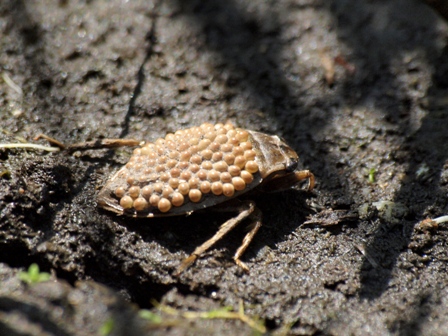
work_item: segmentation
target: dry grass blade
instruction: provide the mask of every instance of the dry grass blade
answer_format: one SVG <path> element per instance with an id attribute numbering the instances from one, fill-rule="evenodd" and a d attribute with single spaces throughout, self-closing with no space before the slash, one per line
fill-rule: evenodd
<path id="1" fill-rule="evenodd" d="M 188 319 L 232 319 L 239 320 L 246 324 L 255 331 L 263 334 L 266 333 L 266 327 L 258 320 L 252 318 L 245 314 L 244 309 L 243 303 L 244 302 L 240 301 L 238 311 L 232 311 L 232 307 L 222 307 L 218 309 L 214 310 L 199 312 L 182 312 L 168 306 L 159 303 L 154 300 L 153 299 L 152 303 L 156 308 L 165 313 L 171 315 Z"/>
<path id="2" fill-rule="evenodd" d="M 0 148 L 11 148 L 9 149 L 20 148 L 30 149 L 41 150 L 51 152 L 55 152 L 60 151 L 60 148 L 54 147 L 45 146 L 36 144 L 28 143 L 8 143 L 4 144 L 0 144 Z"/>

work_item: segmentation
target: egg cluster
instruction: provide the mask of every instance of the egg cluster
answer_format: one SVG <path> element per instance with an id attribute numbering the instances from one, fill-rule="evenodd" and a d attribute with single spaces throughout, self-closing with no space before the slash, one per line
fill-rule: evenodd
<path id="1" fill-rule="evenodd" d="M 200 126 L 178 131 L 166 135 L 164 139 L 160 138 L 153 143 L 149 143 L 135 150 L 124 170 L 124 176 L 127 186 L 117 186 L 113 192 L 119 200 L 120 206 L 124 209 L 133 209 L 139 212 L 146 211 L 156 208 L 161 212 L 165 213 L 174 207 L 179 207 L 189 202 L 198 203 L 204 200 L 207 194 L 211 195 L 231 197 L 238 191 L 244 190 L 254 179 L 254 174 L 258 172 L 259 168 L 255 160 L 256 154 L 249 139 L 249 133 L 245 130 L 237 128 L 230 124 L 218 124 L 214 125 L 206 123 Z"/>

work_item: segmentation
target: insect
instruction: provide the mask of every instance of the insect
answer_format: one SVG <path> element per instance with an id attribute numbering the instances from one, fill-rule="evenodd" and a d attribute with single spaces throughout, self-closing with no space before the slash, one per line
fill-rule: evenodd
<path id="1" fill-rule="evenodd" d="M 188 129 L 176 131 L 134 150 L 129 162 L 110 178 L 98 195 L 98 206 L 121 215 L 136 217 L 155 217 L 188 215 L 195 211 L 229 204 L 239 196 L 255 190 L 270 191 L 284 190 L 296 185 L 301 181 L 308 179 L 308 191 L 314 188 L 314 176 L 309 170 L 297 170 L 299 158 L 295 151 L 277 136 L 273 136 L 258 132 L 237 128 L 230 124 L 215 124 L 205 123 L 200 126 Z M 239 211 L 238 215 L 222 224 L 216 234 L 197 248 L 192 254 L 181 263 L 175 274 L 179 274 L 193 263 L 196 259 L 236 226 L 249 216 L 253 216 L 256 224 L 246 235 L 233 258 L 237 265 L 247 272 L 249 268 L 240 259 L 261 226 L 261 212 L 257 210 L 254 201 L 244 201 L 237 207 L 229 205 L 231 209 Z"/>

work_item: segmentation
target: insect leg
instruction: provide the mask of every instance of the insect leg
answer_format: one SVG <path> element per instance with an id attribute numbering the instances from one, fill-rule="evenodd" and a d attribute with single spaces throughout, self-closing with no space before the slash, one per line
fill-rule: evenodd
<path id="1" fill-rule="evenodd" d="M 252 217 L 255 217 L 255 221 L 254 225 L 251 230 L 247 233 L 243 240 L 242 244 L 238 249 L 235 254 L 233 258 L 236 264 L 240 267 L 246 272 L 249 273 L 249 269 L 247 265 L 243 262 L 240 259 L 243 254 L 253 239 L 255 235 L 260 228 L 262 224 L 262 214 L 260 210 L 256 208 L 253 214 L 252 213 Z"/>
<path id="2" fill-rule="evenodd" d="M 81 143 L 68 145 L 65 149 L 71 152 L 79 150 L 99 149 L 110 148 L 116 148 L 128 146 L 130 147 L 139 146 L 141 142 L 137 140 L 131 139 L 101 139 L 93 141 L 89 141 Z"/>
<path id="3" fill-rule="evenodd" d="M 246 218 L 254 211 L 255 207 L 255 202 L 250 201 L 245 204 L 246 209 L 242 210 L 236 217 L 230 219 L 220 226 L 218 232 L 211 238 L 195 249 L 193 253 L 188 257 L 184 259 L 174 274 L 176 276 L 183 272 L 186 269 L 193 264 L 195 260 L 229 232 L 234 228 L 242 221 Z"/>
<path id="4" fill-rule="evenodd" d="M 313 173 L 312 173 L 308 170 L 303 170 L 301 171 L 296 171 L 295 173 L 295 177 L 297 182 L 306 179 L 308 179 L 308 185 L 307 189 L 308 191 L 312 191 L 314 187 L 315 183 L 315 178 Z"/>
<path id="5" fill-rule="evenodd" d="M 139 146 L 142 142 L 137 140 L 131 139 L 101 139 L 79 143 L 75 144 L 65 145 L 57 140 L 48 136 L 44 134 L 40 134 L 32 140 L 38 141 L 41 137 L 52 144 L 58 147 L 62 150 L 66 150 L 72 152 L 79 150 L 100 149 L 126 147 L 124 146 L 132 147 Z"/>

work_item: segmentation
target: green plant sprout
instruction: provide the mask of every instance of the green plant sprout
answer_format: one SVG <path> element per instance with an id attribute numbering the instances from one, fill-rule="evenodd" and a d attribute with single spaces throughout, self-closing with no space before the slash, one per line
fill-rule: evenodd
<path id="1" fill-rule="evenodd" d="M 114 328 L 115 324 L 113 319 L 111 318 L 107 319 L 100 328 L 99 330 L 99 334 L 102 336 L 107 336 L 111 334 Z"/>
<path id="2" fill-rule="evenodd" d="M 139 316 L 144 319 L 150 321 L 150 322 L 155 324 L 159 324 L 163 323 L 163 320 L 161 316 L 146 309 L 143 309 L 139 310 Z"/>
<path id="3" fill-rule="evenodd" d="M 375 183 L 375 178 L 376 170 L 375 168 L 371 168 L 368 173 L 368 181 L 371 183 Z"/>
<path id="4" fill-rule="evenodd" d="M 19 279 L 24 282 L 31 284 L 47 281 L 50 279 L 50 274 L 46 272 L 40 272 L 39 267 L 36 263 L 34 263 L 29 266 L 28 271 L 24 272 L 23 271 L 19 273 Z"/>

